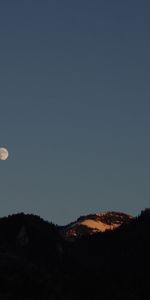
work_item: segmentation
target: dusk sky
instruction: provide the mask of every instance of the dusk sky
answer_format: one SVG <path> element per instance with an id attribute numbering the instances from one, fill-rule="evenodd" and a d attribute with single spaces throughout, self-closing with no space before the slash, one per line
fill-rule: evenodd
<path id="1" fill-rule="evenodd" d="M 38 214 L 45 219 L 60 224 L 65 224 L 74 220 L 81 215 L 102 210 L 117 210 L 136 215 L 150 204 L 150 1 L 146 0 L 78 0 L 74 1 L 68 0 L 29 0 L 23 1 L 1 0 L 0 5 L 0 147 L 6 147 L 10 154 L 9 159 L 5 161 L 0 161 L 0 216 L 21 212 Z"/>

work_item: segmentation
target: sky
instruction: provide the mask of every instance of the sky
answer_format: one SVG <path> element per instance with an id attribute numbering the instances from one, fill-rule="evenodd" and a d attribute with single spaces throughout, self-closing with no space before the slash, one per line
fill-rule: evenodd
<path id="1" fill-rule="evenodd" d="M 0 161 L 0 216 L 21 212 L 37 214 L 43 218 L 58 224 L 66 224 L 80 216 L 104 210 L 113 210 L 122 211 L 135 215 L 145 208 L 150 206 L 150 74 L 150 2 L 146 0 L 75 0 L 29 0 L 23 1 L 1 0 L 0 5 L 0 146 L 8 149 L 10 155 L 8 161 Z"/>

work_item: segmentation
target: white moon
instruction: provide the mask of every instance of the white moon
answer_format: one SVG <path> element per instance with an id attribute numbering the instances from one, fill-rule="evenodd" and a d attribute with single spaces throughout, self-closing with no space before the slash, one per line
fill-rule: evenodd
<path id="1" fill-rule="evenodd" d="M 8 158 L 9 154 L 8 150 L 5 148 L 0 148 L 0 160 L 6 160 Z"/>

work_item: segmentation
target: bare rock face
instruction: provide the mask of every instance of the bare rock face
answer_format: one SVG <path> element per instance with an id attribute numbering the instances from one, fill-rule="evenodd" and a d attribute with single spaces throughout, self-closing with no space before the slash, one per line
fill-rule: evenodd
<path id="1" fill-rule="evenodd" d="M 67 239 L 68 238 L 73 238 L 80 237 L 86 235 L 91 235 L 98 232 L 103 232 L 107 230 L 113 230 L 121 225 L 130 221 L 133 217 L 127 214 L 120 212 L 116 212 L 110 211 L 112 212 L 102 212 L 94 214 L 90 214 L 86 216 L 83 216 L 79 218 L 74 222 L 68 225 L 63 227 L 63 232 Z"/>

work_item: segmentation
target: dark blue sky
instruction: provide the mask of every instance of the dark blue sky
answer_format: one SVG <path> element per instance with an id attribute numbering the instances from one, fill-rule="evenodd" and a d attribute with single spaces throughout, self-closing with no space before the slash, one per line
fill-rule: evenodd
<path id="1" fill-rule="evenodd" d="M 22 1 L 2 0 L 0 4 L 0 146 L 8 147 L 10 154 L 9 160 L 0 163 L 0 216 L 21 211 L 38 214 L 42 217 L 60 224 L 64 224 L 73 220 L 80 215 L 101 210 L 119 210 L 135 214 L 149 205 L 150 201 L 150 17 L 150 2 L 141 0 L 101 0 L 82 0 Z"/>

